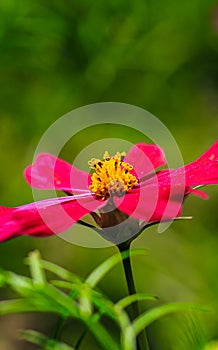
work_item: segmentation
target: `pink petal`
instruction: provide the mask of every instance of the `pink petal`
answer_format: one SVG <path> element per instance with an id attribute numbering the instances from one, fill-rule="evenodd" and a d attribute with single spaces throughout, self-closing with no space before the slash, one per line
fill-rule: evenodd
<path id="1" fill-rule="evenodd" d="M 216 141 L 208 150 L 195 161 L 185 166 L 186 180 L 186 182 L 187 186 L 192 186 L 212 184 L 218 184 L 218 141 Z"/>
<path id="2" fill-rule="evenodd" d="M 207 185 L 214 184 L 218 184 L 218 140 L 199 158 L 193 162 L 183 167 L 177 169 L 167 170 L 162 170 L 157 173 L 159 184 L 159 186 L 169 186 L 173 184 L 176 185 L 185 185 L 185 187 Z"/>
<path id="3" fill-rule="evenodd" d="M 132 165 L 137 175 L 138 179 L 140 179 L 145 176 L 155 171 L 155 169 L 166 164 L 165 156 L 163 151 L 159 146 L 150 144 L 138 143 L 132 147 L 126 156 L 124 160 Z"/>
<path id="4" fill-rule="evenodd" d="M 13 220 L 11 218 L 12 213 L 14 209 L 10 208 L 2 207 L 1 205 L 0 210 L 0 242 L 4 241 L 13 237 L 15 232 L 18 230 L 19 230 L 19 225 Z"/>
<path id="5" fill-rule="evenodd" d="M 130 191 L 125 197 L 123 201 L 119 206 L 119 209 L 129 215 L 146 222 L 161 221 L 172 219 L 180 215 L 184 198 L 189 194 L 193 194 L 199 196 L 204 199 L 208 198 L 205 193 L 197 189 L 193 189 L 191 186 L 214 183 L 218 183 L 218 161 L 217 149 L 218 145 L 217 141 L 210 149 L 197 160 L 194 162 L 181 168 L 170 170 L 164 170 L 160 171 L 155 175 L 148 179 L 142 182 L 137 190 Z"/>
<path id="6" fill-rule="evenodd" d="M 84 171 L 78 169 L 74 167 L 68 163 L 48 153 L 38 155 L 34 164 L 27 167 L 24 172 L 24 176 L 29 185 L 36 188 L 41 189 L 55 189 L 64 191 L 72 193 L 80 193 L 87 192 L 90 181 L 90 175 Z"/>
<path id="7" fill-rule="evenodd" d="M 46 236 L 61 233 L 70 227 L 85 215 L 105 205 L 105 202 L 94 200 L 91 193 L 86 195 L 69 196 L 65 197 L 50 199 L 28 204 L 14 208 L 10 208 L 0 207 L 0 241 L 3 241 L 7 239 L 22 235 Z"/>
<path id="8" fill-rule="evenodd" d="M 185 186 L 193 186 L 213 184 L 218 184 L 218 141 L 216 141 L 204 154 L 195 161 L 183 167 L 177 169 L 160 171 L 158 174 L 160 185 L 169 185 L 173 181 L 174 183 L 181 184 L 185 182 Z"/>
<path id="9" fill-rule="evenodd" d="M 154 195 L 151 199 L 152 199 L 152 203 L 151 204 L 150 200 L 146 202 L 145 198 L 140 197 L 140 189 L 137 191 L 133 191 L 129 192 L 122 198 L 122 202 L 120 204 L 120 199 L 116 197 L 114 197 L 114 202 L 117 208 L 122 212 L 139 220 L 143 220 L 144 221 L 149 222 L 150 219 L 152 215 L 153 211 L 156 206 L 157 198 L 156 199 Z"/>
<path id="10" fill-rule="evenodd" d="M 154 184 L 149 186 L 145 186 L 137 190 L 132 191 L 127 194 L 121 204 L 116 203 L 119 209 L 123 212 L 147 223 L 157 221 L 165 221 L 177 217 L 181 212 L 182 204 L 184 197 L 184 193 L 182 188 L 173 189 L 169 187 L 159 187 Z"/>

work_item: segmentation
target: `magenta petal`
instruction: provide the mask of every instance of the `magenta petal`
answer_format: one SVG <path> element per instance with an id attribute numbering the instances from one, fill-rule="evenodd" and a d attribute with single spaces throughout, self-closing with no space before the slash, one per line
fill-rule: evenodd
<path id="1" fill-rule="evenodd" d="M 187 186 L 192 186 L 212 184 L 218 184 L 218 141 L 216 141 L 208 150 L 195 161 L 185 166 L 186 180 L 186 182 Z"/>
<path id="2" fill-rule="evenodd" d="M 143 221 L 146 223 L 157 221 L 159 222 L 162 221 L 170 220 L 180 215 L 182 206 L 183 198 L 183 192 L 181 188 L 181 193 L 177 191 L 176 193 L 172 191 L 169 187 L 164 188 L 152 187 L 148 186 L 140 189 L 140 190 L 131 192 L 126 195 L 124 200 L 118 207 L 121 211 L 129 215 L 131 215 L 135 218 Z"/>
<path id="3" fill-rule="evenodd" d="M 85 215 L 105 205 L 105 202 L 94 200 L 91 194 L 87 195 L 81 195 L 64 197 L 44 200 L 14 208 L 10 208 L 0 207 L 0 241 L 3 241 L 7 239 L 22 235 L 46 236 L 61 233 L 70 227 Z"/>
<path id="4" fill-rule="evenodd" d="M 15 232 L 17 232 L 19 229 L 19 224 L 11 218 L 12 214 L 14 210 L 13 208 L 8 208 L 0 206 L 0 242 L 4 241 L 13 237 Z"/>
<path id="5" fill-rule="evenodd" d="M 36 188 L 41 189 L 54 189 L 61 190 L 72 193 L 82 193 L 88 191 L 88 187 L 90 180 L 90 175 L 84 171 L 78 169 L 74 167 L 68 163 L 48 153 L 38 155 L 34 164 L 27 167 L 24 172 L 24 176 L 29 185 Z"/>
<path id="6" fill-rule="evenodd" d="M 185 184 L 186 187 L 213 184 L 218 184 L 218 140 L 200 157 L 195 161 L 183 167 L 177 169 L 169 170 L 163 170 L 158 172 L 158 178 L 160 186 L 166 186 L 173 182 L 175 184 L 180 185 Z"/>
<path id="7" fill-rule="evenodd" d="M 145 186 L 145 190 L 143 190 L 143 187 L 139 187 L 136 189 L 128 192 L 124 197 L 120 199 L 115 197 L 114 201 L 119 210 L 137 219 L 149 222 L 157 205 L 158 198 L 159 192 L 158 184 L 156 176 L 153 176 L 151 186 Z"/>
<path id="8" fill-rule="evenodd" d="M 138 143 L 132 147 L 126 156 L 124 160 L 132 165 L 136 173 L 138 178 L 140 179 L 150 173 L 154 172 L 155 169 L 166 164 L 165 156 L 163 151 L 159 146 L 155 145 L 140 143 Z"/>
<path id="9" fill-rule="evenodd" d="M 186 184 L 189 183 L 186 179 L 185 167 L 182 168 L 170 170 L 163 170 L 158 172 L 157 175 L 159 186 L 160 189 L 169 188 L 172 192 L 171 197 L 173 196 L 173 192 L 183 194 L 186 196 L 190 194 L 192 194 L 202 198 L 203 199 L 208 199 L 208 195 L 202 191 L 201 190 L 190 187 L 190 186 Z M 149 180 L 144 182 L 143 185 L 146 187 L 152 180 L 152 179 Z M 200 183 L 196 184 L 200 186 Z"/>

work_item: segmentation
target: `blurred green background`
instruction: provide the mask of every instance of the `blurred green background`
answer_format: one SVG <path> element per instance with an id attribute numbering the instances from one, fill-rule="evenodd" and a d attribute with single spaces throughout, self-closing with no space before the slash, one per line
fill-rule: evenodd
<path id="1" fill-rule="evenodd" d="M 22 177 L 23 168 L 30 162 L 41 136 L 53 122 L 68 111 L 87 104 L 108 101 L 122 102 L 139 106 L 146 109 L 159 118 L 168 128 L 176 139 L 186 163 L 193 160 L 203 152 L 217 139 L 218 125 L 218 2 L 207 0 L 194 0 L 174 1 L 170 0 L 102 1 L 43 0 L 33 1 L 2 0 L 0 4 L 0 155 L 1 170 L 0 175 L 0 191 L 1 205 L 15 206 L 32 201 L 32 194 Z M 193 221 L 176 222 L 162 235 L 158 235 L 155 227 L 148 229 L 133 245 L 149 248 L 148 257 L 134 257 L 134 270 L 138 290 L 158 294 L 161 303 L 173 301 L 188 301 L 211 305 L 215 312 L 199 315 L 201 327 L 196 330 L 196 337 L 205 337 L 209 340 L 218 339 L 218 258 L 217 249 L 218 245 L 217 228 L 218 188 L 214 187 L 206 189 L 210 196 L 208 203 L 197 198 L 189 198 L 185 204 L 184 214 L 193 215 Z M 115 252 L 115 248 L 91 249 L 71 245 L 58 237 L 44 238 L 22 237 L 0 245 L 0 266 L 18 273 L 28 274 L 28 269 L 22 263 L 29 250 L 39 249 L 43 257 L 85 276 L 99 263 Z M 192 335 L 188 329 L 189 322 L 184 315 L 166 317 L 148 328 L 152 349 L 192 349 Z M 21 315 L 0 318 L 0 350 L 37 349 L 17 339 L 17 330 L 21 328 L 34 328 L 51 334 L 56 320 L 55 316 Z M 126 294 L 126 286 L 120 266 L 109 274 L 100 286 L 114 301 Z M 69 162 L 87 143 L 87 135 L 83 135 L 67 155 Z M 69 324 L 64 333 L 64 337 L 70 343 L 82 325 L 73 325 L 73 334 Z M 94 341 L 88 337 L 81 349 L 100 349 Z M 0 292 L 2 300 L 9 295 L 5 290 Z M 125 132 L 120 129 L 120 137 L 125 139 Z"/>

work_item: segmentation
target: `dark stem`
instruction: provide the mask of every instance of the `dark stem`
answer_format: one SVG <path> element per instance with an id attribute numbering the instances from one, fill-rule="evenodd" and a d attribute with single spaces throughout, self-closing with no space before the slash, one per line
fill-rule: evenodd
<path id="1" fill-rule="evenodd" d="M 79 338 L 74 348 L 76 350 L 78 350 L 83 340 L 88 332 L 88 328 L 86 328 L 82 333 Z"/>
<path id="2" fill-rule="evenodd" d="M 62 314 L 61 316 L 60 314 L 56 323 L 52 339 L 56 340 L 60 339 L 61 333 L 63 329 L 65 322 L 67 319 L 67 315 Z M 69 296 L 73 298 L 74 296 L 74 291 L 71 291 L 69 294 Z"/>
<path id="3" fill-rule="evenodd" d="M 64 324 L 66 320 L 66 318 L 64 316 L 60 316 L 56 324 L 56 325 L 52 339 L 54 340 L 58 340 L 60 337 Z M 83 340 L 87 334 L 89 330 L 90 329 L 86 328 L 85 329 L 79 337 L 79 338 L 76 343 L 76 345 L 74 347 L 75 350 L 78 350 Z"/>
<path id="4" fill-rule="evenodd" d="M 60 338 L 63 327 L 66 320 L 66 317 L 62 316 L 59 316 L 58 320 L 56 324 L 56 325 L 52 339 L 54 340 L 58 340 Z M 78 350 L 83 340 L 87 334 L 89 330 L 88 328 L 85 328 L 81 335 L 80 335 L 78 340 L 77 341 L 75 346 L 74 347 L 75 350 Z"/>
<path id="5" fill-rule="evenodd" d="M 129 295 L 136 294 L 136 290 L 133 275 L 130 256 L 130 250 L 131 240 L 130 242 L 126 242 L 118 246 L 120 253 L 123 253 L 124 251 L 128 251 L 128 255 L 127 258 L 123 259 L 122 260 L 126 280 L 127 284 L 128 290 Z M 149 350 L 149 346 L 145 330 L 144 330 L 138 335 L 137 340 L 137 350 Z M 140 307 L 138 301 L 135 302 L 131 304 L 131 319 L 133 320 L 139 316 L 141 312 Z"/>
<path id="6" fill-rule="evenodd" d="M 60 338 L 61 333 L 66 319 L 64 316 L 60 315 L 56 323 L 55 330 L 54 328 L 54 333 L 52 339 L 56 340 Z"/>

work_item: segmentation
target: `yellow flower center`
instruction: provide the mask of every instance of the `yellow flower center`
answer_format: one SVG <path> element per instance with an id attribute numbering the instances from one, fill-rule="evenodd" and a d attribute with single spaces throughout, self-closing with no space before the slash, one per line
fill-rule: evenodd
<path id="1" fill-rule="evenodd" d="M 109 197 L 109 196 L 114 197 L 112 196 L 122 197 L 128 191 L 138 184 L 138 179 L 130 172 L 134 169 L 129 163 L 122 161 L 126 154 L 124 152 L 120 153 L 118 152 L 112 157 L 110 157 L 108 152 L 105 152 L 102 160 L 96 158 L 92 158 L 88 163 L 91 168 L 94 172 L 91 177 L 92 182 L 89 188 L 99 199 L 105 199 Z"/>

